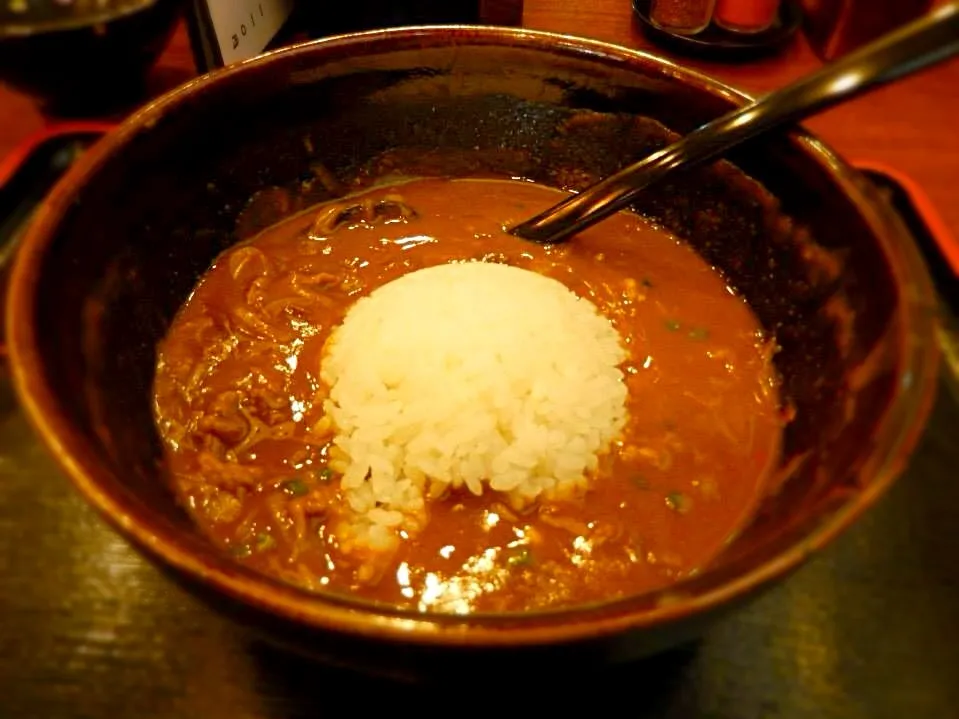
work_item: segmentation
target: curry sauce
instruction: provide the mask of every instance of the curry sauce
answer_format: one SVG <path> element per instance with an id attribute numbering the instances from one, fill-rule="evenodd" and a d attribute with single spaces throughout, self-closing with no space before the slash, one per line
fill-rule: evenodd
<path id="1" fill-rule="evenodd" d="M 751 516 L 777 455 L 782 427 L 771 345 L 745 302 L 690 247 L 635 215 L 620 213 L 559 246 L 541 246 L 512 237 L 503 229 L 538 213 L 564 197 L 562 192 L 527 182 L 495 180 L 416 180 L 296 215 L 220 255 L 179 312 L 160 348 L 155 384 L 155 414 L 175 492 L 203 532 L 242 563 L 308 590 L 337 592 L 425 611 L 522 611 L 611 599 L 663 587 L 697 571 L 714 558 Z M 618 331 L 630 355 L 623 368 L 628 388 L 628 422 L 622 438 L 601 459 L 582 500 L 542 504 L 520 515 L 493 496 L 454 495 L 430 504 L 428 525 L 372 570 L 342 550 L 328 520 L 343 500 L 331 461 L 333 428 L 322 407 L 327 389 L 319 378 L 324 342 L 357 299 L 408 271 L 464 259 L 506 263 L 550 276 L 596 305 Z"/>

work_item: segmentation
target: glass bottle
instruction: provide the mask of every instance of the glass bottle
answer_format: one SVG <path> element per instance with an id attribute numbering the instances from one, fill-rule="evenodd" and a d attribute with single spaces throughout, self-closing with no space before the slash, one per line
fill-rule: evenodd
<path id="1" fill-rule="evenodd" d="M 667 32 L 686 35 L 696 35 L 708 27 L 712 18 L 715 4 L 715 0 L 652 0 L 650 8 L 650 20 L 653 25 Z"/>
<path id="2" fill-rule="evenodd" d="M 815 53 L 823 60 L 828 61 L 844 55 L 896 28 L 920 17 L 931 10 L 936 3 L 932 0 L 802 0 L 804 15 L 804 32 Z"/>
<path id="3" fill-rule="evenodd" d="M 753 34 L 765 31 L 772 26 L 778 16 L 780 0 L 717 0 L 713 19 L 717 26 L 729 31 L 747 34 Z"/>

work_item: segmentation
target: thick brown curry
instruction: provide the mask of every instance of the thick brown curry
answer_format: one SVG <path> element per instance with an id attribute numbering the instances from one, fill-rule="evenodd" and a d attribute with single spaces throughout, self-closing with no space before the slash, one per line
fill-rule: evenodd
<path id="1" fill-rule="evenodd" d="M 715 556 L 749 519 L 778 451 L 782 423 L 769 343 L 745 302 L 687 246 L 632 214 L 618 214 L 561 246 L 543 247 L 509 236 L 503 228 L 543 210 L 561 198 L 561 192 L 526 182 L 493 180 L 417 180 L 300 214 L 221 254 L 182 307 L 160 349 L 155 386 L 155 411 L 175 492 L 203 532 L 242 563 L 309 590 L 338 592 L 426 611 L 519 611 L 605 600 L 659 588 L 695 573 Z M 325 390 L 318 376 L 323 344 L 355 299 L 411 270 L 462 259 L 504 262 L 552 276 L 599 307 L 619 331 L 631 355 L 623 368 L 629 389 L 627 426 L 623 437 L 601 461 L 583 501 L 542 505 L 521 517 L 491 495 L 454 497 L 430 505 L 428 526 L 373 570 L 342 551 L 326 520 L 342 500 L 335 473 L 328 468 L 333 430 L 321 411 Z"/>

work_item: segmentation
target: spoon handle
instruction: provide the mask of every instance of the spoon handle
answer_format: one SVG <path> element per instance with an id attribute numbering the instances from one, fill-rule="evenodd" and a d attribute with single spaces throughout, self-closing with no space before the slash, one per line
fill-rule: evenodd
<path id="1" fill-rule="evenodd" d="M 829 107 L 943 61 L 959 53 L 959 2 L 952 2 L 795 82 L 699 127 L 671 145 L 657 151 L 535 217 L 512 228 L 511 233 L 525 239 L 541 242 L 558 242 L 627 206 L 639 192 L 679 167 L 688 167 L 713 159 L 742 142 L 777 126 L 796 121 Z"/>

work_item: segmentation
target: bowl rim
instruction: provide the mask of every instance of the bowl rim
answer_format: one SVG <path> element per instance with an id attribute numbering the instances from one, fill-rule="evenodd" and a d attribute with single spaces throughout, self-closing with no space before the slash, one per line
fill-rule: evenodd
<path id="1" fill-rule="evenodd" d="M 831 542 L 882 496 L 903 469 L 920 436 L 934 401 L 939 355 L 935 339 L 936 307 L 931 281 L 919 253 L 899 221 L 852 168 L 819 141 L 798 128 L 790 134 L 812 160 L 820 162 L 846 193 L 861 199 L 857 204 L 878 231 L 878 238 L 892 258 L 891 269 L 901 293 L 898 328 L 903 349 L 896 394 L 875 436 L 875 449 L 859 472 L 872 479 L 799 541 L 795 541 L 769 559 L 696 596 L 684 595 L 680 584 L 597 608 L 575 607 L 537 614 L 451 615 L 400 613 L 300 590 L 242 568 L 227 557 L 212 562 L 196 555 L 175 531 L 140 506 L 131 506 L 97 478 L 112 472 L 98 460 L 92 446 L 58 409 L 61 404 L 36 367 L 41 365 L 35 316 L 37 287 L 47 251 L 76 192 L 139 133 L 209 85 L 288 56 L 315 54 L 322 63 L 324 50 L 362 46 L 369 52 L 391 52 L 390 42 L 423 40 L 426 48 L 460 44 L 514 47 L 555 56 L 592 60 L 650 77 L 676 80 L 740 105 L 751 97 L 712 78 L 651 53 L 593 39 L 536 30 L 473 25 L 424 25 L 344 34 L 285 47 L 195 78 L 142 107 L 99 141 L 61 179 L 35 215 L 23 237 L 10 276 L 6 310 L 7 339 L 14 386 L 28 420 L 81 495 L 122 535 L 155 559 L 241 603 L 315 629 L 375 639 L 426 645 L 485 647 L 565 643 L 658 626 L 714 610 L 752 594 L 798 568 L 812 554 Z M 640 598 L 661 597 L 653 608 L 629 608 Z"/>

